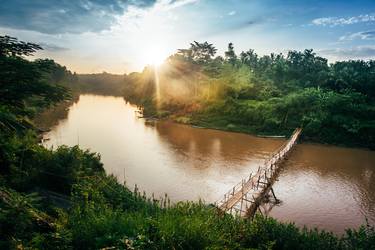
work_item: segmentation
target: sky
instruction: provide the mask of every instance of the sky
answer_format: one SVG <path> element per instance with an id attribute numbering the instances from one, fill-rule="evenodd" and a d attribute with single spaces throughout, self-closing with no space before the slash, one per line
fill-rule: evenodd
<path id="1" fill-rule="evenodd" d="M 36 57 L 53 59 L 76 73 L 95 73 L 106 72 L 122 74 L 142 70 L 145 65 L 159 62 L 179 49 L 189 47 L 190 42 L 196 41 L 213 43 L 218 49 L 218 54 L 223 55 L 229 42 L 233 43 L 237 53 L 253 48 L 260 55 L 268 54 L 272 52 L 285 53 L 289 50 L 302 50 L 312 48 L 318 55 L 328 58 L 330 62 L 352 59 L 375 59 L 375 0 L 209 0 L 0 0 L 0 35 L 9 35 L 23 40 L 40 44 L 45 49 L 37 53 Z"/>

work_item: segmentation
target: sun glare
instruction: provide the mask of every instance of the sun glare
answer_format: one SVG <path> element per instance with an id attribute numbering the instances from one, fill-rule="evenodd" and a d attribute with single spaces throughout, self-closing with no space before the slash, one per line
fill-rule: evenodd
<path id="1" fill-rule="evenodd" d="M 149 47 L 144 49 L 142 54 L 140 60 L 142 63 L 142 64 L 147 65 L 160 66 L 164 61 L 167 57 L 167 54 L 166 49 L 165 49 L 161 46 L 151 46 Z"/>

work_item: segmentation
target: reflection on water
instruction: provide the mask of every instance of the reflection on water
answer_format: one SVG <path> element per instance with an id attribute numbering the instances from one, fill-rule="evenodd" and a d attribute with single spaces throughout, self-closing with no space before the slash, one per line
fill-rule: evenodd
<path id="1" fill-rule="evenodd" d="M 73 104 L 66 119 L 62 120 L 45 136 L 51 139 L 46 142 L 46 146 L 69 145 L 79 144 L 81 147 L 100 152 L 107 172 L 116 175 L 121 182 L 125 178 L 128 186 L 133 187 L 135 183 L 143 190 L 161 197 L 166 192 L 173 201 L 203 199 L 208 202 L 213 202 L 219 199 L 229 188 L 251 172 L 274 150 L 282 144 L 284 140 L 259 138 L 248 135 L 205 129 L 200 129 L 168 122 L 145 123 L 144 119 L 136 119 L 136 108 L 126 103 L 122 98 L 87 95 L 82 95 L 77 103 Z M 271 215 L 285 221 L 294 221 L 299 225 L 305 224 L 342 232 L 345 227 L 358 225 L 364 222 L 365 215 L 374 222 L 375 183 L 374 174 L 375 152 L 371 151 L 303 144 L 298 146 L 291 156 L 275 187 L 276 196 L 283 201 L 281 206 L 273 208 Z"/>

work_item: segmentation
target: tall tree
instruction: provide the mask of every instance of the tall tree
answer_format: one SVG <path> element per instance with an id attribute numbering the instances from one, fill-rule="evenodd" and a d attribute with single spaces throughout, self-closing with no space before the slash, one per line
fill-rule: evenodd
<path id="1" fill-rule="evenodd" d="M 195 41 L 189 45 L 191 45 L 190 49 L 191 51 L 191 56 L 194 61 L 198 63 L 206 63 L 211 60 L 214 56 L 216 54 L 217 50 L 213 45 L 214 44 L 209 44 L 208 42 L 200 43 L 196 41 Z"/>
<path id="2" fill-rule="evenodd" d="M 50 84 L 43 78 L 43 72 L 37 63 L 31 62 L 25 59 L 26 56 L 32 55 L 38 50 L 43 49 L 38 45 L 36 44 L 19 41 L 15 38 L 7 36 L 0 36 L 0 106 L 3 111 L 1 123 L 3 128 L 10 128 L 15 126 L 11 126 L 15 121 L 12 122 L 6 119 L 12 117 L 5 114 L 5 110 L 9 110 L 12 114 L 23 118 L 26 114 L 31 115 L 27 104 L 31 101 L 38 100 L 39 105 L 49 105 L 54 102 L 61 101 L 69 96 L 66 89 L 63 87 L 58 85 Z"/>
<path id="3" fill-rule="evenodd" d="M 237 61 L 237 55 L 235 53 L 233 43 L 229 43 L 228 45 L 228 49 L 225 53 L 225 57 L 228 62 L 233 65 L 235 65 Z"/>

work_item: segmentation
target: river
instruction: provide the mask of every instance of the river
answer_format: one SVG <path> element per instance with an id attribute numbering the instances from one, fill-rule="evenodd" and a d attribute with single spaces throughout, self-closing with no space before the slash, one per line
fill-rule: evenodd
<path id="1" fill-rule="evenodd" d="M 137 118 L 137 109 L 119 97 L 88 95 L 81 95 L 78 101 L 70 107 L 66 118 L 60 120 L 44 137 L 49 139 L 44 142 L 46 147 L 56 147 L 60 145 L 78 146 L 100 153 L 106 172 L 115 175 L 120 182 L 126 181 L 128 187 L 133 188 L 135 184 L 149 195 L 153 193 L 158 197 L 167 193 L 172 201 L 195 200 L 201 199 L 207 202 L 215 202 L 236 183 L 256 169 L 270 153 L 279 147 L 285 140 L 279 139 L 260 138 L 244 134 L 197 128 L 165 121 L 147 122 L 143 119 Z M 283 202 L 272 208 L 269 215 L 285 222 L 294 222 L 299 226 L 317 227 L 341 234 L 345 228 L 358 226 L 365 223 L 366 217 L 371 224 L 375 224 L 375 151 L 304 143 L 297 145 L 291 154 L 274 188 L 277 197 Z"/>

